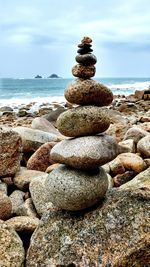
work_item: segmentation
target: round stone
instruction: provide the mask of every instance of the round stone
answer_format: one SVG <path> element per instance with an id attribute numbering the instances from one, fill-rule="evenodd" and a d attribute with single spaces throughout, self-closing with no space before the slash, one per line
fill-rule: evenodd
<path id="1" fill-rule="evenodd" d="M 60 165 L 59 167 L 50 173 L 46 179 L 45 184 L 50 196 L 50 201 L 56 206 L 62 209 L 69 210 L 79 210 L 87 208 L 95 204 L 102 198 L 103 198 L 108 188 L 108 180 L 107 176 L 105 172 L 102 168 L 95 170 L 91 172 L 87 172 L 73 169 L 64 165 Z"/>
<path id="2" fill-rule="evenodd" d="M 92 66 L 86 66 L 79 64 L 75 65 L 72 69 L 72 73 L 75 77 L 84 78 L 90 78 L 94 76 L 96 71 L 96 68 L 95 67 L 91 65 Z"/>
<path id="3" fill-rule="evenodd" d="M 76 51 L 78 52 L 76 53 L 83 54 L 94 52 L 92 51 L 94 50 L 89 47 L 82 47 L 84 48 L 80 48 Z"/>
<path id="4" fill-rule="evenodd" d="M 86 49 L 88 47 L 89 48 L 93 46 L 90 44 L 85 44 L 81 43 L 77 45 L 79 46 L 77 47 L 81 48 L 85 47 Z"/>
<path id="5" fill-rule="evenodd" d="M 110 124 L 110 120 L 105 111 L 103 111 L 100 107 L 92 106 L 80 106 L 75 108 L 66 111 L 59 116 L 57 120 L 57 127 L 58 129 L 63 135 L 71 137 L 94 135 L 100 133 L 101 133 L 107 130 Z"/>
<path id="6" fill-rule="evenodd" d="M 86 36 L 84 37 L 83 38 L 81 41 L 82 44 L 88 44 L 92 43 L 92 39 L 89 37 Z"/>
<path id="7" fill-rule="evenodd" d="M 60 142 L 52 148 L 51 153 L 51 157 L 56 163 L 60 163 L 65 164 L 78 169 L 93 169 L 98 167 L 114 159 L 118 154 L 118 146 L 114 138 L 110 136 L 105 134 L 100 134 L 102 135 L 94 136 L 88 136 L 69 139 L 64 140 Z"/>
<path id="8" fill-rule="evenodd" d="M 75 59 L 77 62 L 81 64 L 86 66 L 86 65 L 90 66 L 96 64 L 97 60 L 96 56 L 93 54 L 86 54 L 82 55 L 77 55 Z"/>
<path id="9" fill-rule="evenodd" d="M 113 99 L 113 95 L 110 89 L 109 89 L 105 86 L 91 79 L 76 79 L 75 81 L 71 82 L 68 86 L 65 91 L 65 98 L 66 98 L 68 102 L 75 104 L 84 105 L 88 105 L 105 106 L 110 105 Z"/>

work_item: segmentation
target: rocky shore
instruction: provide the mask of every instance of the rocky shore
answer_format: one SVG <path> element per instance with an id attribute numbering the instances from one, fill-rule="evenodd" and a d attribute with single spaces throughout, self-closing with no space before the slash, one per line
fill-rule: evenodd
<path id="1" fill-rule="evenodd" d="M 67 266 L 78 267 L 109 267 L 124 267 L 128 266 L 143 267 L 150 267 L 150 100 L 148 91 L 137 91 L 134 95 L 126 96 L 114 96 L 113 103 L 99 102 L 100 109 L 90 102 L 88 108 L 85 103 L 78 107 L 77 105 L 82 103 L 71 104 L 67 102 L 41 106 L 37 112 L 30 112 L 33 103 L 16 111 L 6 107 L 0 108 L 0 251 L 0 266 L 33 267 Z M 73 69 L 74 76 L 84 75 L 84 81 L 95 74 L 95 67 L 82 68 L 77 65 Z M 91 53 L 91 44 L 82 42 L 79 47 L 81 55 L 84 55 L 84 51 Z M 81 60 L 92 64 L 96 64 L 96 58 L 88 55 L 86 61 L 85 56 L 76 58 L 80 64 Z M 76 96 L 70 92 L 66 91 L 67 98 L 73 98 Z M 70 128 L 70 117 L 72 124 L 76 127 Z M 111 93 L 105 89 L 110 97 Z"/>

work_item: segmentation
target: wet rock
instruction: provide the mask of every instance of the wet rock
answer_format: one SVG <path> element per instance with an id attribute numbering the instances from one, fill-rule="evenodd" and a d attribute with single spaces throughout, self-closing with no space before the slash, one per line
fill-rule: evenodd
<path id="1" fill-rule="evenodd" d="M 150 191 L 136 190 L 131 191 L 115 190 L 111 190 L 107 195 L 105 202 L 93 210 L 72 213 L 66 212 L 47 212 L 42 218 L 41 223 L 32 236 L 30 246 L 27 255 L 27 259 L 26 266 L 42 266 L 46 267 L 53 266 L 77 266 L 96 267 L 113 266 L 117 267 L 124 266 L 146 266 L 150 265 L 150 252 L 149 248 L 150 244 L 149 234 L 150 202 Z"/>
<path id="2" fill-rule="evenodd" d="M 27 163 L 27 169 L 41 171 L 45 172 L 49 165 L 53 164 L 54 162 L 51 158 L 50 154 L 52 147 L 56 144 L 58 144 L 55 142 L 48 142 L 50 143 L 45 143 L 45 144 L 39 147 L 29 159 Z"/>
<path id="3" fill-rule="evenodd" d="M 0 266 L 4 266 L 2 267 L 9 266 L 22 267 L 24 266 L 25 256 L 25 252 L 23 246 L 23 244 L 20 238 L 13 228 L 8 226 L 7 224 L 1 221 L 0 222 L 0 252 L 1 250 L 0 257 Z"/>
<path id="4" fill-rule="evenodd" d="M 11 128 L 4 127 L 0 127 L 0 176 L 12 176 L 19 170 L 20 166 L 20 162 L 22 154 L 21 155 L 22 149 L 22 145 L 20 136 L 15 132 L 11 130 Z"/>
<path id="5" fill-rule="evenodd" d="M 105 111 L 98 107 L 90 106 L 86 106 L 84 107 L 79 107 L 71 109 L 67 111 L 66 111 L 59 116 L 57 120 L 57 127 L 58 129 L 63 135 L 73 137 L 81 136 L 94 135 L 100 133 L 101 133 L 107 130 L 110 124 L 110 120 Z"/>
<path id="6" fill-rule="evenodd" d="M 103 134 L 96 136 L 90 136 L 80 137 L 73 139 L 64 140 L 59 143 L 52 148 L 51 153 L 51 157 L 56 163 L 60 163 L 65 164 L 78 169 L 93 169 L 102 165 L 103 165 L 108 162 L 115 158 L 118 154 L 118 146 L 115 140 L 115 139 L 110 136 Z"/>
<path id="7" fill-rule="evenodd" d="M 60 166 L 51 172 L 47 177 L 45 181 L 46 190 L 49 195 L 49 199 L 56 207 L 67 210 L 79 210 L 87 208 L 97 203 L 101 199 L 103 198 L 108 188 L 108 181 L 107 176 L 105 172 L 102 168 L 91 171 L 85 172 L 78 170 L 73 169 L 64 165 L 60 165 Z"/>
<path id="8" fill-rule="evenodd" d="M 93 80 L 89 79 L 76 79 L 75 81 L 71 82 L 68 86 L 65 91 L 65 98 L 71 103 L 82 105 L 88 105 L 105 106 L 110 105 L 113 99 L 113 95 L 110 89 L 109 89 L 105 86 Z"/>

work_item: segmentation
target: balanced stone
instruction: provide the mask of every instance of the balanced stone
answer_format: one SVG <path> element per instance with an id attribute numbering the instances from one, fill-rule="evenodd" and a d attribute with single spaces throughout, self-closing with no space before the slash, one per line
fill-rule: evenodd
<path id="1" fill-rule="evenodd" d="M 66 98 L 68 102 L 81 105 L 90 105 L 105 106 L 110 105 L 113 99 L 113 95 L 110 89 L 109 89 L 105 86 L 104 85 L 99 83 L 96 81 L 89 79 L 83 79 L 79 78 L 69 84 L 65 91 L 65 98 Z"/>
<path id="2" fill-rule="evenodd" d="M 94 76 L 96 71 L 96 68 L 93 66 L 86 66 L 79 64 L 75 65 L 72 69 L 72 73 L 75 77 L 84 78 L 90 78 Z"/>
<path id="3" fill-rule="evenodd" d="M 89 48 L 93 45 L 89 44 L 84 44 L 82 43 L 77 45 L 79 46 L 77 47 L 81 48 L 85 47 L 86 49 L 88 47 Z"/>
<path id="4" fill-rule="evenodd" d="M 84 48 L 79 48 L 77 51 L 77 53 L 82 54 L 90 53 L 94 51 L 89 47 L 82 47 Z"/>
<path id="5" fill-rule="evenodd" d="M 96 56 L 92 54 L 84 54 L 82 55 L 77 55 L 75 59 L 76 59 L 77 62 L 85 66 L 90 66 L 96 64 L 97 60 Z"/>
<path id="6" fill-rule="evenodd" d="M 60 165 L 59 167 L 49 174 L 45 181 L 45 186 L 48 190 L 50 201 L 56 206 L 62 209 L 69 210 L 79 210 L 87 208 L 95 204 L 102 198 L 103 198 L 108 188 L 108 181 L 107 176 L 105 172 L 102 168 L 97 169 L 91 172 L 87 172 L 73 169 L 64 165 Z"/>
<path id="7" fill-rule="evenodd" d="M 87 37 L 83 37 L 83 39 L 81 41 L 82 44 L 89 44 L 93 41 L 92 40 L 91 38 L 86 36 Z"/>
<path id="8" fill-rule="evenodd" d="M 52 148 L 51 153 L 51 159 L 58 163 L 60 163 L 65 164 L 78 169 L 93 169 L 98 167 L 114 159 L 118 154 L 118 145 L 113 137 L 110 136 L 105 134 L 99 134 L 101 135 L 94 136 L 90 136 L 80 137 L 72 139 L 67 139 L 60 142 Z"/>
<path id="9" fill-rule="evenodd" d="M 58 117 L 57 122 L 57 128 L 63 135 L 71 137 L 83 136 L 88 135 L 92 135 L 96 134 L 101 133 L 107 130 L 110 124 L 110 122 L 109 118 L 104 110 L 103 111 L 100 107 L 92 106 L 79 106 L 79 107 L 67 110 Z"/>

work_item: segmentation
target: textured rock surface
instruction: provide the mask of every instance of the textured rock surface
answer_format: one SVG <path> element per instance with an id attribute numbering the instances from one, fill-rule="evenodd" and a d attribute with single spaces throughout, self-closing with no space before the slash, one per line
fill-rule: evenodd
<path id="1" fill-rule="evenodd" d="M 11 202 L 9 198 L 9 197 L 2 192 L 0 192 L 0 218 L 1 220 L 5 220 L 9 218 L 11 216 L 12 206 Z"/>
<path id="2" fill-rule="evenodd" d="M 104 164 L 110 161 L 116 157 L 118 153 L 118 146 L 115 140 L 115 139 L 110 136 L 103 134 L 96 136 L 91 136 L 81 137 L 73 139 L 64 140 L 62 141 L 54 147 L 52 148 L 51 153 L 51 158 L 56 162 L 66 164 L 75 168 L 88 169 L 94 168 Z"/>
<path id="3" fill-rule="evenodd" d="M 17 211 L 17 215 L 20 216 L 28 216 L 32 218 L 37 218 L 38 216 L 38 215 L 33 204 L 33 202 L 31 198 L 27 198 L 29 199 L 26 199 L 24 203 L 18 207 Z"/>
<path id="4" fill-rule="evenodd" d="M 24 266 L 25 254 L 22 242 L 20 238 L 16 232 L 4 222 L 0 221 L 0 266 L 3 267 L 22 267 Z"/>
<path id="5" fill-rule="evenodd" d="M 110 105 L 113 99 L 113 95 L 110 89 L 109 89 L 105 86 L 93 80 L 89 79 L 86 80 L 82 79 L 76 79 L 75 81 L 71 82 L 68 86 L 65 91 L 65 98 L 71 103 L 82 105 L 90 105 L 105 106 Z"/>
<path id="6" fill-rule="evenodd" d="M 19 170 L 21 157 L 22 148 L 22 144 L 20 136 L 9 128 L 5 127 L 0 127 L 0 176 L 12 176 Z"/>
<path id="7" fill-rule="evenodd" d="M 34 129 L 40 130 L 46 132 L 52 133 L 56 135 L 60 136 L 60 134 L 57 130 L 53 125 L 53 124 L 48 121 L 48 120 L 43 117 L 36 117 L 38 118 L 34 118 L 32 122 L 31 127 Z"/>
<path id="8" fill-rule="evenodd" d="M 96 56 L 92 54 L 85 54 L 83 55 L 77 55 L 75 59 L 76 59 L 77 62 L 85 66 L 88 66 L 96 64 L 97 60 Z"/>
<path id="9" fill-rule="evenodd" d="M 46 189 L 49 196 L 50 201 L 57 207 L 68 210 L 79 210 L 84 209 L 93 205 L 97 203 L 101 199 L 103 198 L 108 188 L 108 179 L 105 171 L 101 168 L 97 170 L 85 172 L 78 170 L 73 169 L 64 165 L 60 165 L 59 167 L 51 172 L 46 179 L 45 182 Z"/>
<path id="10" fill-rule="evenodd" d="M 41 223 L 32 236 L 29 250 L 27 256 L 27 267 L 36 266 L 47 267 L 52 266 L 56 267 L 60 266 L 89 267 L 102 267 L 106 266 L 115 267 L 128 267 L 132 266 L 139 267 L 150 266 L 150 252 L 149 248 L 150 244 L 149 233 L 150 226 L 149 222 L 150 214 L 150 191 L 137 190 L 130 192 L 131 191 L 112 190 L 107 196 L 105 203 L 92 211 L 73 213 L 58 212 L 48 213 L 43 216 Z"/>
<path id="11" fill-rule="evenodd" d="M 45 181 L 48 174 L 45 174 L 45 177 L 38 177 L 33 180 L 30 184 L 29 190 L 30 190 L 31 195 L 34 205 L 39 216 L 42 216 L 46 211 L 50 209 L 51 210 L 56 209 L 50 201 L 50 196 L 48 190 L 46 190 Z"/>
<path id="12" fill-rule="evenodd" d="M 119 155 L 118 156 L 118 157 L 120 160 L 125 169 L 130 170 L 132 170 L 136 172 L 137 173 L 138 173 L 142 172 L 145 168 L 145 164 L 142 158 L 136 154 L 132 153 L 123 153 Z"/>
<path id="13" fill-rule="evenodd" d="M 95 67 L 91 65 L 92 66 L 86 66 L 78 64 L 76 65 L 72 68 L 72 73 L 75 77 L 84 78 L 86 79 L 87 77 L 87 79 L 93 77 L 95 75 L 96 69 Z"/>
<path id="14" fill-rule="evenodd" d="M 84 107 L 79 107 L 71 109 L 63 113 L 58 117 L 57 122 L 57 127 L 60 132 L 64 135 L 72 137 L 83 136 L 90 135 L 94 135 L 100 133 L 101 133 L 107 130 L 110 124 L 110 120 L 105 111 L 98 107 L 92 106 L 86 106 Z"/>
<path id="15" fill-rule="evenodd" d="M 47 168 L 50 165 L 54 163 L 54 161 L 52 161 L 50 156 L 50 152 L 52 148 L 56 143 L 54 142 L 48 142 L 50 143 L 46 143 L 39 147 L 29 159 L 27 163 L 27 169 L 33 170 L 42 171 L 44 172 Z"/>
<path id="16" fill-rule="evenodd" d="M 6 221 L 6 224 L 11 227 L 17 232 L 26 232 L 26 233 L 30 232 L 34 232 L 34 231 L 39 224 L 39 219 L 37 218 L 33 218 L 26 216 L 16 216 L 18 217 L 14 217 Z"/>
<path id="17" fill-rule="evenodd" d="M 150 135 L 150 133 L 149 133 L 146 131 L 140 128 L 141 127 L 133 126 L 135 127 L 130 128 L 126 133 L 124 137 L 124 140 L 131 139 L 133 139 L 136 144 L 137 144 L 140 139 L 148 135 Z"/>
<path id="18" fill-rule="evenodd" d="M 46 173 L 35 170 L 28 170 L 27 168 L 23 167 L 21 167 L 19 172 L 17 172 L 14 178 L 14 183 L 19 189 L 24 190 L 28 190 L 30 182 L 36 177 L 41 177 L 41 178 L 45 176 L 45 174 Z"/>
<path id="19" fill-rule="evenodd" d="M 140 188 L 144 190 L 149 189 L 150 191 L 150 166 L 148 169 L 142 172 L 135 176 L 132 180 L 125 184 L 120 187 L 120 189 L 134 189 L 132 188 L 136 189 L 140 189 Z M 150 207 L 149 208 L 150 210 Z"/>
<path id="20" fill-rule="evenodd" d="M 150 158 L 150 135 L 149 135 L 145 137 L 140 140 L 137 145 L 137 151 L 141 153 L 143 157 L 144 155 L 145 159 L 146 157 L 149 158 Z"/>
<path id="21" fill-rule="evenodd" d="M 122 141 L 117 144 L 120 146 L 120 151 L 121 149 L 122 153 L 131 152 L 131 153 L 135 153 L 135 149 L 136 151 L 135 147 L 135 143 L 133 139 L 129 139 Z"/>
<path id="22" fill-rule="evenodd" d="M 17 215 L 18 215 L 18 210 L 19 206 L 23 204 L 24 202 L 24 197 L 25 193 L 20 190 L 14 190 L 10 196 L 9 197 L 10 201 L 11 199 L 12 207 L 12 214 Z"/>
<path id="23" fill-rule="evenodd" d="M 35 151 L 36 150 L 42 145 L 45 143 L 50 142 L 56 142 L 60 140 L 56 134 L 46 132 L 38 130 L 25 127 L 17 127 L 13 129 L 21 136 L 23 145 L 23 152 Z"/>

